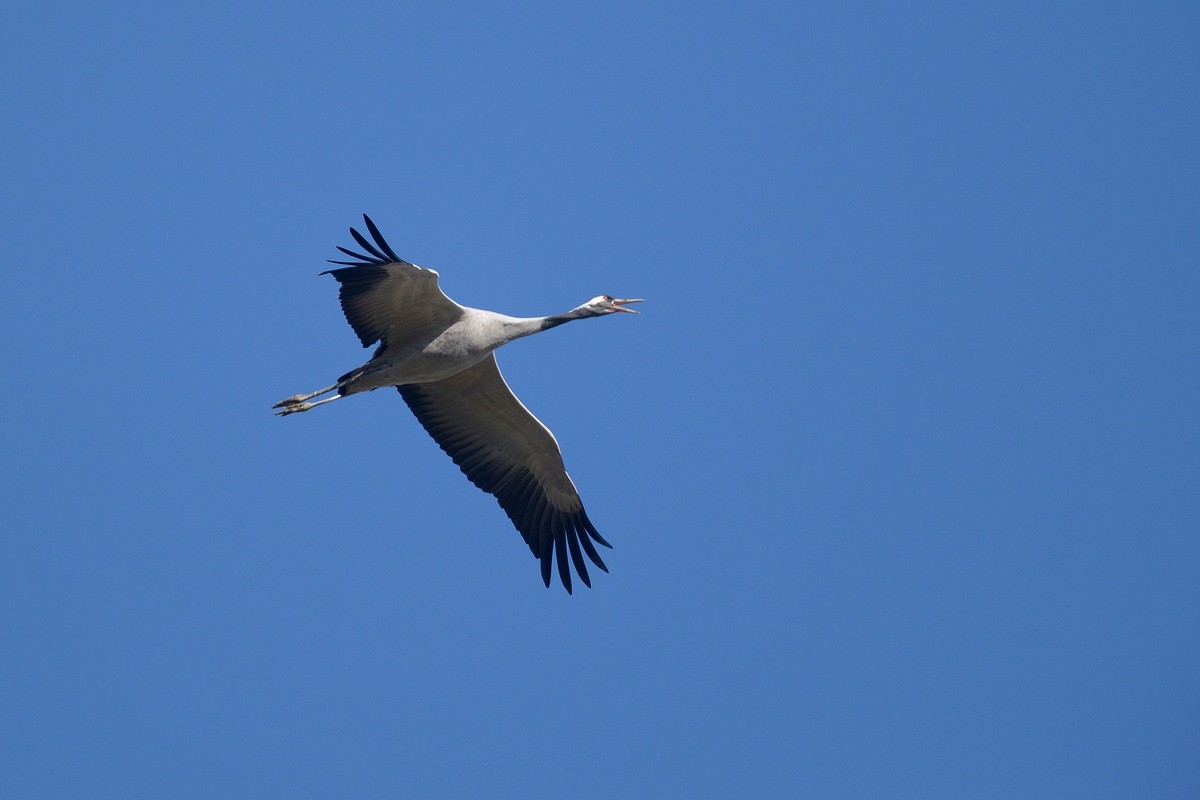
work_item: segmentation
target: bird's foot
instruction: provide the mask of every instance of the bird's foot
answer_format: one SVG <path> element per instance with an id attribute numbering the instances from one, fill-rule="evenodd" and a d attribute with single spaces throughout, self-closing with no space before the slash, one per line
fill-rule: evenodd
<path id="1" fill-rule="evenodd" d="M 282 400 L 272 406 L 272 408 L 281 408 L 287 406 L 292 406 L 300 403 L 308 398 L 308 395 L 298 394 Z"/>
<path id="2" fill-rule="evenodd" d="M 280 409 L 274 413 L 279 416 L 284 416 L 294 413 L 306 411 L 312 408 L 317 404 L 309 402 L 292 402 L 288 403 L 285 401 L 272 407 Z"/>

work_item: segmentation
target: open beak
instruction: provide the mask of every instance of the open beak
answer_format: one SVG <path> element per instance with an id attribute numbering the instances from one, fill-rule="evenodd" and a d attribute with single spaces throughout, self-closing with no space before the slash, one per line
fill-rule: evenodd
<path id="1" fill-rule="evenodd" d="M 611 300 L 614 310 L 637 314 L 638 312 L 632 309 L 622 307 L 626 304 L 639 303 L 644 301 L 641 299 L 615 299 Z"/>

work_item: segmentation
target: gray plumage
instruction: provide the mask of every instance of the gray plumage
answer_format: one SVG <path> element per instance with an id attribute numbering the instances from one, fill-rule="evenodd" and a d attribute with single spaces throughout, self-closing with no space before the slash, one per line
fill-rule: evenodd
<path id="1" fill-rule="evenodd" d="M 559 446 L 550 431 L 522 405 L 506 384 L 496 364 L 494 350 L 508 342 L 574 320 L 623 311 L 637 313 L 623 305 L 642 301 L 599 296 L 564 314 L 531 318 L 518 318 L 458 305 L 440 290 L 437 272 L 399 259 L 369 217 L 363 215 L 371 241 L 351 227 L 351 236 L 366 253 L 337 247 L 355 261 L 331 261 L 343 267 L 327 271 L 339 281 L 342 311 L 364 347 L 379 343 L 371 359 L 324 389 L 288 398 L 274 405 L 280 415 L 302 412 L 349 395 L 394 385 L 424 428 L 476 486 L 494 495 L 541 564 L 542 579 L 548 587 L 554 562 L 567 593 L 572 591 L 571 563 L 586 586 L 591 586 L 584 555 L 603 571 L 608 571 L 593 543 L 611 547 L 588 518 L 579 495 L 564 467 Z M 333 392 L 333 396 L 312 403 L 313 398 Z"/>

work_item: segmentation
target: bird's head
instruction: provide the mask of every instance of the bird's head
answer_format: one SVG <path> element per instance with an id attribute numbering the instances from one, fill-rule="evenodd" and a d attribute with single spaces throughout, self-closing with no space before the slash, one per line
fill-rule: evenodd
<path id="1" fill-rule="evenodd" d="M 579 308 L 586 311 L 590 316 L 598 316 L 617 312 L 638 313 L 634 310 L 623 306 L 629 304 L 642 302 L 642 299 L 618 299 L 604 294 L 593 298 Z"/>

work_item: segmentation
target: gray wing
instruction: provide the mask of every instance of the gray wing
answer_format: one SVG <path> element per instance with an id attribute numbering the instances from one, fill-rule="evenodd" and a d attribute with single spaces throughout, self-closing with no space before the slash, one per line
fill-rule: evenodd
<path id="1" fill-rule="evenodd" d="M 552 563 L 556 559 L 562 584 L 570 594 L 572 584 L 567 552 L 585 586 L 591 585 L 581 550 L 601 569 L 608 572 L 592 541 L 611 548 L 587 517 L 579 493 L 565 470 L 558 444 L 549 430 L 520 403 L 505 382 L 491 353 L 482 362 L 443 381 L 397 386 L 398 390 L 425 429 L 477 487 L 494 495 L 539 561 L 543 580 L 549 587 Z"/>
<path id="2" fill-rule="evenodd" d="M 365 348 L 379 341 L 385 347 L 434 337 L 460 317 L 464 309 L 440 291 L 437 271 L 416 266 L 397 257 L 368 216 L 363 217 L 375 244 L 354 229 L 350 229 L 352 235 L 369 256 L 339 246 L 338 250 L 358 260 L 329 262 L 347 266 L 321 273 L 333 275 L 340 284 L 340 301 L 345 316 Z"/>

